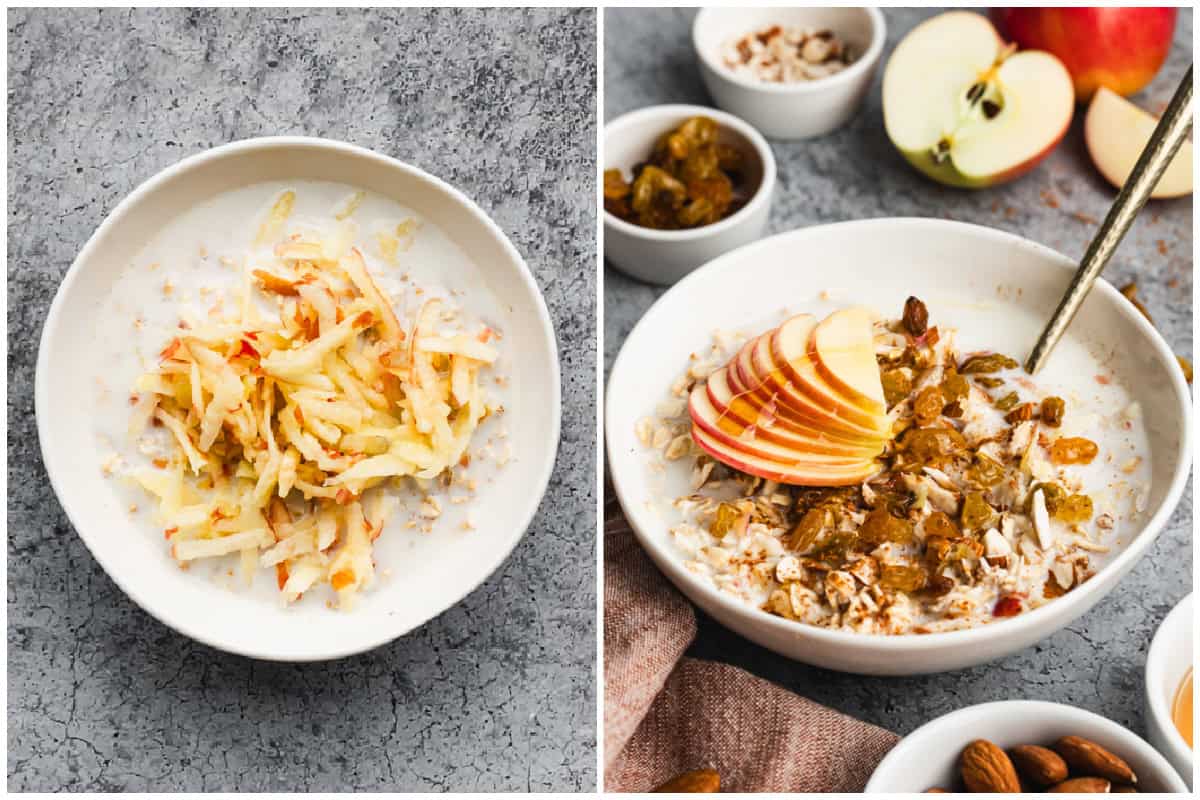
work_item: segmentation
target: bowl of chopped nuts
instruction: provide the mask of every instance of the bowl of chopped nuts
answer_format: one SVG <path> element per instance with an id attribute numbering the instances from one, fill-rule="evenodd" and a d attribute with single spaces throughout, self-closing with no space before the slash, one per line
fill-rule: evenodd
<path id="1" fill-rule="evenodd" d="M 857 112 L 870 88 L 887 32 L 882 12 L 874 8 L 736 8 L 705 8 L 698 13 L 693 24 L 693 42 L 705 85 L 718 106 L 748 121 L 768 137 L 793 140 L 823 136 L 847 123 Z"/>
<path id="2" fill-rule="evenodd" d="M 1189 477 L 1190 392 L 1172 351 L 1141 313 L 1109 283 L 1098 282 L 1044 369 L 1032 377 L 1019 367 L 1073 275 L 1072 261 L 1036 243 L 999 230 L 935 219 L 872 219 L 795 229 L 741 248 L 702 266 L 663 295 L 628 336 L 607 381 L 605 438 L 614 489 L 639 541 L 664 575 L 711 617 L 747 639 L 796 660 L 839 671 L 893 675 L 941 672 L 980 664 L 1026 648 L 1078 619 L 1109 593 L 1138 591 L 1122 582 L 1174 514 Z"/>
<path id="3" fill-rule="evenodd" d="M 864 790 L 868 793 L 931 792 L 1006 793 L 1030 792 L 1073 793 L 1139 792 L 1184 793 L 1188 789 L 1164 757 L 1138 736 L 1116 722 L 1073 706 L 1041 701 L 1013 700 L 987 703 L 960 709 L 935 719 L 908 735 L 879 763 Z"/>

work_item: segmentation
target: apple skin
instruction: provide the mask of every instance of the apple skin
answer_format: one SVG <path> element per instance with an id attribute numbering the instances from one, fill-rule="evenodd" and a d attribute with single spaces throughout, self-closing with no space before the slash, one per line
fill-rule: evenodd
<path id="1" fill-rule="evenodd" d="M 1177 8 L 1127 7 L 1098 8 L 1092 7 L 994 8 L 989 15 L 1003 37 L 1018 44 L 1020 48 L 1043 50 L 1058 56 L 1073 78 L 1077 103 L 1087 102 L 1101 85 L 1125 97 L 1137 91 L 1152 80 L 1164 62 L 1171 47 L 1177 16 Z"/>
<path id="2" fill-rule="evenodd" d="M 709 437 L 704 431 L 693 426 L 692 433 L 694 442 L 713 458 L 737 470 L 780 483 L 805 486 L 842 486 L 859 484 L 879 472 L 880 466 L 876 463 L 868 460 L 854 466 L 819 466 L 808 464 L 790 465 L 734 451 Z"/>

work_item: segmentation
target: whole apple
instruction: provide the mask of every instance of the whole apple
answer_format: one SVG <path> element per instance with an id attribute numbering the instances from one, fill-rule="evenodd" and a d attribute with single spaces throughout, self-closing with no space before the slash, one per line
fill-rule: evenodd
<path id="1" fill-rule="evenodd" d="M 1150 82 L 1164 63 L 1172 42 L 1177 15 L 1176 8 L 1132 7 L 1057 7 L 1035 8 L 992 8 L 990 15 L 1001 35 L 1021 48 L 1047 51 L 1058 57 L 1072 76 L 1077 102 L 1087 102 L 1099 87 L 1103 86 L 1121 95 L 1130 95 Z"/>

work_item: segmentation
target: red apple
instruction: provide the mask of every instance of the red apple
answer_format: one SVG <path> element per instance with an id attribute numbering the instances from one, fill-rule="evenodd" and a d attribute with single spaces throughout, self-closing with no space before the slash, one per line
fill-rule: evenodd
<path id="1" fill-rule="evenodd" d="M 885 126 L 889 139 L 913 166 L 938 182 L 962 188 L 981 188 L 1011 180 L 1030 170 L 1049 154 L 1065 134 L 1074 111 L 1074 95 L 1069 72 L 1053 54 L 1032 50 L 1017 52 L 1006 46 L 986 17 L 972 12 L 953 11 L 928 19 L 908 33 L 895 48 L 887 64 L 883 81 L 883 103 Z"/>
<path id="2" fill-rule="evenodd" d="M 740 449 L 757 456 L 779 460 L 809 460 L 833 463 L 849 463 L 874 458 L 882 451 L 882 441 L 878 446 L 852 445 L 831 440 L 821 435 L 805 436 L 794 433 L 777 425 L 765 425 L 761 423 L 746 424 L 712 402 L 705 386 L 698 385 L 692 390 L 689 400 L 689 410 L 693 423 L 713 438 L 735 449 Z"/>
<path id="3" fill-rule="evenodd" d="M 821 377 L 852 400 L 858 406 L 878 416 L 887 414 L 879 367 L 875 355 L 872 313 L 865 308 L 857 307 L 835 311 L 814 328 L 809 346 L 809 355 Z"/>
<path id="4" fill-rule="evenodd" d="M 1132 7 L 993 8 L 991 16 L 1001 34 L 1021 47 L 1047 51 L 1062 60 L 1072 78 L 1077 102 L 1088 102 L 1097 89 L 1102 86 L 1127 97 L 1151 81 L 1163 64 L 1171 47 L 1177 15 L 1176 8 Z"/>
<path id="5" fill-rule="evenodd" d="M 868 459 L 853 465 L 823 465 L 800 461 L 777 461 L 759 457 L 730 448 L 712 438 L 693 424 L 692 435 L 697 445 L 717 460 L 743 472 L 786 484 L 812 486 L 840 486 L 856 484 L 868 479 L 879 470 L 878 464 Z"/>

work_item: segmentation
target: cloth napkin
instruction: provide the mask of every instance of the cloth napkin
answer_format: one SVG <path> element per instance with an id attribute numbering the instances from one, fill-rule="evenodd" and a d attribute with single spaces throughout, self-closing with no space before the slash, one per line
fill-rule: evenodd
<path id="1" fill-rule="evenodd" d="M 611 792 L 647 792 L 683 772 L 707 767 L 718 771 L 724 792 L 861 792 L 873 769 L 899 738 L 890 732 L 836 712 L 729 665 L 683 657 L 698 628 L 693 608 L 656 568 L 640 548 L 612 492 L 606 486 L 604 554 L 605 789 Z"/>

